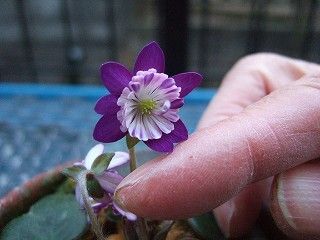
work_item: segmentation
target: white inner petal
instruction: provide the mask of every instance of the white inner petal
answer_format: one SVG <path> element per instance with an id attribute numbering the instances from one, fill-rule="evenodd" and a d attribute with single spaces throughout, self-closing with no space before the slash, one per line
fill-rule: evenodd
<path id="1" fill-rule="evenodd" d="M 173 123 L 179 120 L 178 113 L 179 109 L 170 109 L 171 103 L 179 98 L 181 89 L 175 85 L 174 79 L 168 79 L 168 75 L 161 73 L 157 73 L 155 69 L 150 69 L 147 71 L 138 71 L 136 76 L 134 76 L 129 84 L 123 91 L 117 102 L 117 103 L 121 108 L 117 114 L 117 117 L 121 124 L 120 130 L 124 132 L 129 131 L 130 136 L 138 138 L 139 140 L 146 141 L 150 139 L 157 139 L 161 138 L 162 134 L 168 134 L 175 128 Z"/>
<path id="2" fill-rule="evenodd" d="M 129 160 L 129 154 L 125 152 L 123 152 L 117 151 L 112 159 L 107 169 L 109 170 L 120 166 L 128 162 Z"/>
<path id="3" fill-rule="evenodd" d="M 95 159 L 103 153 L 104 149 L 104 145 L 102 144 L 98 144 L 89 150 L 89 151 L 86 156 L 84 160 L 84 166 L 89 170 L 90 170 L 93 163 Z"/>

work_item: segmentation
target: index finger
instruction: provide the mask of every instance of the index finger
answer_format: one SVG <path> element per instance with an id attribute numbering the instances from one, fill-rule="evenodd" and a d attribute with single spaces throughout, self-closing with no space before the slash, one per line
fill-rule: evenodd
<path id="1" fill-rule="evenodd" d="M 129 175 L 119 186 L 116 195 L 116 200 L 125 208 L 143 217 L 161 219 L 184 218 L 210 210 L 229 199 L 244 188 L 248 184 L 273 175 L 304 162 L 320 156 L 320 136 L 319 132 L 320 126 L 319 122 L 320 116 L 320 84 L 319 77 L 309 77 L 272 93 L 253 104 L 237 115 L 198 131 L 190 136 L 189 140 L 178 145 L 173 153 L 164 158 L 160 158 L 148 163 Z"/>

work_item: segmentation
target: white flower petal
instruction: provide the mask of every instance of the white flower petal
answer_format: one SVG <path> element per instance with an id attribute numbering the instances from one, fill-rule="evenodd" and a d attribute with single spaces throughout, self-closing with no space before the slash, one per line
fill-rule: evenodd
<path id="1" fill-rule="evenodd" d="M 164 116 L 162 115 L 167 112 L 170 108 L 171 104 L 170 101 L 166 100 L 163 102 L 164 101 L 159 101 L 156 109 L 153 110 L 153 113 L 156 115 L 160 115 Z"/>
<path id="2" fill-rule="evenodd" d="M 144 123 L 147 131 L 148 139 L 157 139 L 161 138 L 162 134 L 162 132 L 154 121 L 149 117 L 145 117 L 144 119 Z"/>
<path id="3" fill-rule="evenodd" d="M 120 152 L 115 152 L 115 154 L 110 163 L 107 169 L 108 170 L 118 167 L 129 162 L 129 154 L 125 152 L 122 152 L 118 151 Z"/>
<path id="4" fill-rule="evenodd" d="M 170 121 L 172 122 L 176 122 L 180 119 L 178 114 L 176 113 L 178 112 L 177 109 L 169 109 L 167 112 L 162 115 L 164 117 Z"/>
<path id="5" fill-rule="evenodd" d="M 126 115 L 125 124 L 126 126 L 130 126 L 133 121 L 133 120 L 135 117 L 137 113 L 135 112 L 137 111 L 132 111 L 132 112 Z"/>
<path id="6" fill-rule="evenodd" d="M 144 119 L 142 115 L 140 113 L 137 117 L 137 127 L 140 127 L 136 129 L 140 131 L 136 131 L 137 137 L 139 140 L 146 141 L 149 139 L 148 136 L 148 135 L 145 124 L 144 123 Z"/>
<path id="7" fill-rule="evenodd" d="M 89 151 L 86 156 L 84 160 L 84 165 L 88 170 L 92 168 L 91 167 L 94 161 L 97 157 L 103 153 L 104 149 L 104 145 L 102 144 L 98 144 L 89 150 Z"/>
<path id="8" fill-rule="evenodd" d="M 154 120 L 154 121 L 161 130 L 162 132 L 167 134 L 171 132 L 174 128 L 174 126 L 172 122 L 171 122 L 165 118 L 161 116 L 151 116 L 152 120 Z"/>
<path id="9" fill-rule="evenodd" d="M 118 98 L 117 103 L 118 106 L 122 106 L 127 102 L 127 98 L 130 93 L 131 93 L 130 89 L 126 87 L 127 88 L 124 88 L 122 93 L 120 97 Z"/>
<path id="10" fill-rule="evenodd" d="M 134 137 L 140 139 L 138 140 L 146 141 L 149 139 L 147 134 L 147 130 L 146 129 L 143 121 L 143 117 L 141 114 L 137 114 L 134 118 L 132 122 L 129 126 L 128 129 L 130 136 Z"/>
<path id="11" fill-rule="evenodd" d="M 125 133 L 128 129 L 127 128 L 126 126 L 121 125 L 120 128 L 121 131 Z"/>

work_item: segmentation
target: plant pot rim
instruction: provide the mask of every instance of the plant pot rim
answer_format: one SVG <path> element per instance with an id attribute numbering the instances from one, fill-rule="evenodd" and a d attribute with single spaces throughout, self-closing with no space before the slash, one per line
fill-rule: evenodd
<path id="1" fill-rule="evenodd" d="M 61 172 L 66 166 L 70 166 L 72 162 L 67 162 L 56 167 L 51 170 L 41 173 L 33 177 L 23 184 L 14 188 L 0 199 L 0 229 L 4 227 L 8 222 L 20 215 L 28 211 L 31 206 L 40 199 L 44 196 L 54 192 L 58 186 L 66 180 L 66 178 Z"/>

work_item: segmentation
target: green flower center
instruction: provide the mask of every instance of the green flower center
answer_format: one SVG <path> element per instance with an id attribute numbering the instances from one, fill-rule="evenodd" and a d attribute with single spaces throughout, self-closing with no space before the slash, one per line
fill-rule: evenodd
<path id="1" fill-rule="evenodd" d="M 150 115 L 152 111 L 153 110 L 154 110 L 156 106 L 156 102 L 153 100 L 149 99 L 145 99 L 145 100 L 140 101 L 138 105 L 140 112 L 144 115 Z"/>

